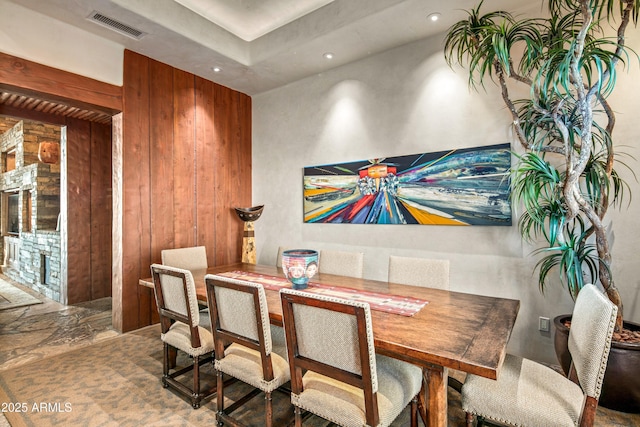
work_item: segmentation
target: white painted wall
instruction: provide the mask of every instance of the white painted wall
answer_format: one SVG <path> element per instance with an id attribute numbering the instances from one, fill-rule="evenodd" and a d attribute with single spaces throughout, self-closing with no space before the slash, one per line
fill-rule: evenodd
<path id="1" fill-rule="evenodd" d="M 5 0 L 0 0 L 0 51 L 8 54 L 73 73 L 78 74 L 111 84 L 121 86 L 123 81 L 123 63 L 124 47 L 118 44 L 105 39 Z"/>
<path id="2" fill-rule="evenodd" d="M 489 86 L 486 94 L 468 90 L 466 70 L 450 70 L 443 59 L 442 39 L 438 37 L 406 45 L 253 97 L 253 203 L 267 205 L 256 227 L 259 263 L 274 264 L 278 245 L 365 252 L 365 278 L 386 280 L 389 255 L 398 255 L 450 259 L 451 290 L 520 299 L 521 307 L 508 351 L 555 364 L 552 335 L 538 332 L 538 316 L 552 317 L 572 310 L 572 300 L 559 285 L 550 287 L 545 297 L 540 294 L 533 270 L 535 263 L 528 255 L 532 248 L 522 244 L 517 227 L 472 227 L 393 225 L 304 224 L 302 196 L 303 167 L 307 166 L 511 142 L 517 150 L 509 126 L 509 117 L 495 88 Z M 612 215 L 617 228 L 615 254 L 620 257 L 615 266 L 621 290 L 627 303 L 627 319 L 640 321 L 638 289 L 640 267 L 633 260 L 638 241 L 638 228 L 630 217 L 638 214 L 638 203 L 635 199 L 625 216 Z M 638 134 L 632 123 L 640 101 L 624 94 L 638 94 L 639 74 L 636 63 L 634 71 L 623 78 L 620 99 L 613 100 L 615 109 L 628 113 L 619 115 L 620 140 L 633 145 Z M 631 182 L 636 194 L 640 193 L 638 183 Z"/>

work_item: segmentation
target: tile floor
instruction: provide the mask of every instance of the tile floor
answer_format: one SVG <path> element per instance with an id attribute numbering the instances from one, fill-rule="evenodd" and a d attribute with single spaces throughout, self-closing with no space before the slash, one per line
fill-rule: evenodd
<path id="1" fill-rule="evenodd" d="M 119 335 L 117 331 L 113 330 L 111 322 L 111 298 L 106 298 L 86 303 L 70 306 L 65 306 L 42 296 L 27 288 L 19 285 L 4 276 L 0 275 L 4 279 L 16 285 L 27 292 L 43 300 L 42 304 L 4 310 L 0 310 L 0 377 L 3 371 L 30 361 L 61 353 Z M 599 407 L 595 427 L 640 426 L 640 414 L 624 414 Z M 10 426 L 4 417 L 0 417 L 0 427 Z"/>
<path id="2" fill-rule="evenodd" d="M 0 310 L 0 371 L 37 359 L 65 352 L 80 346 L 84 346 L 119 334 L 112 329 L 111 318 L 111 297 L 71 306 L 65 306 L 49 299 L 3 276 L 3 279 L 42 300 L 43 304 L 38 304 L 10 309 Z"/>

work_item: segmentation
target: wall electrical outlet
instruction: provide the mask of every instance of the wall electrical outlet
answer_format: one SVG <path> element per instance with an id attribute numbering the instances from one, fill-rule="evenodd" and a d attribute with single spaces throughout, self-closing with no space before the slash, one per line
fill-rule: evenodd
<path id="1" fill-rule="evenodd" d="M 550 319 L 545 317 L 539 317 L 539 331 L 546 332 L 550 332 Z"/>

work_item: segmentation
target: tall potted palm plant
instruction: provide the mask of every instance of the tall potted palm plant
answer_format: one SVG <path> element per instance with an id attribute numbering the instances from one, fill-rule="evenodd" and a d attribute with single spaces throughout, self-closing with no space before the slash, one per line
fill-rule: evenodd
<path id="1" fill-rule="evenodd" d="M 610 300 L 618 306 L 617 333 L 624 333 L 623 305 L 613 276 L 611 246 L 605 219 L 608 208 L 620 206 L 629 187 L 614 168 L 621 165 L 613 138 L 615 113 L 607 98 L 616 86 L 618 68 L 636 55 L 625 46 L 625 33 L 631 24 L 636 27 L 640 6 L 640 0 L 546 0 L 548 10 L 542 18 L 517 18 L 505 10 L 481 14 L 482 2 L 468 13 L 467 19 L 457 22 L 448 30 L 445 41 L 445 58 L 450 65 L 458 63 L 468 68 L 470 85 L 474 88 L 483 87 L 489 79 L 497 85 L 511 117 L 514 134 L 522 147 L 512 177 L 512 198 L 524 207 L 518 223 L 522 238 L 534 242 L 544 241 L 544 245 L 534 252 L 540 257 L 537 266 L 539 287 L 544 290 L 552 271 L 559 271 L 560 279 L 574 299 L 585 283 L 600 283 Z M 514 99 L 512 94 L 516 85 L 527 88 L 529 96 L 525 99 Z M 636 384 L 631 410 L 640 411 L 640 385 Z M 640 369 L 640 351 L 636 351 L 635 370 Z M 608 406 L 604 390 L 600 404 Z"/>

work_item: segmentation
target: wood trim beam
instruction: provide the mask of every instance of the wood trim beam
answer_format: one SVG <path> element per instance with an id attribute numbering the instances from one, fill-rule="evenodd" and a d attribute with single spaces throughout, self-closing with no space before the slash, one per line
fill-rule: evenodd
<path id="1" fill-rule="evenodd" d="M 18 118 L 48 123 L 60 126 L 66 126 L 67 121 L 65 116 L 60 116 L 42 112 L 13 107 L 14 106 L 0 105 L 0 115 L 9 116 Z"/>
<path id="2" fill-rule="evenodd" d="M 112 115 L 122 111 L 122 87 L 109 84 L 76 74 L 50 67 L 0 52 L 0 90 L 26 96 L 33 96 L 53 102 L 62 102 L 86 109 L 99 111 Z"/>

